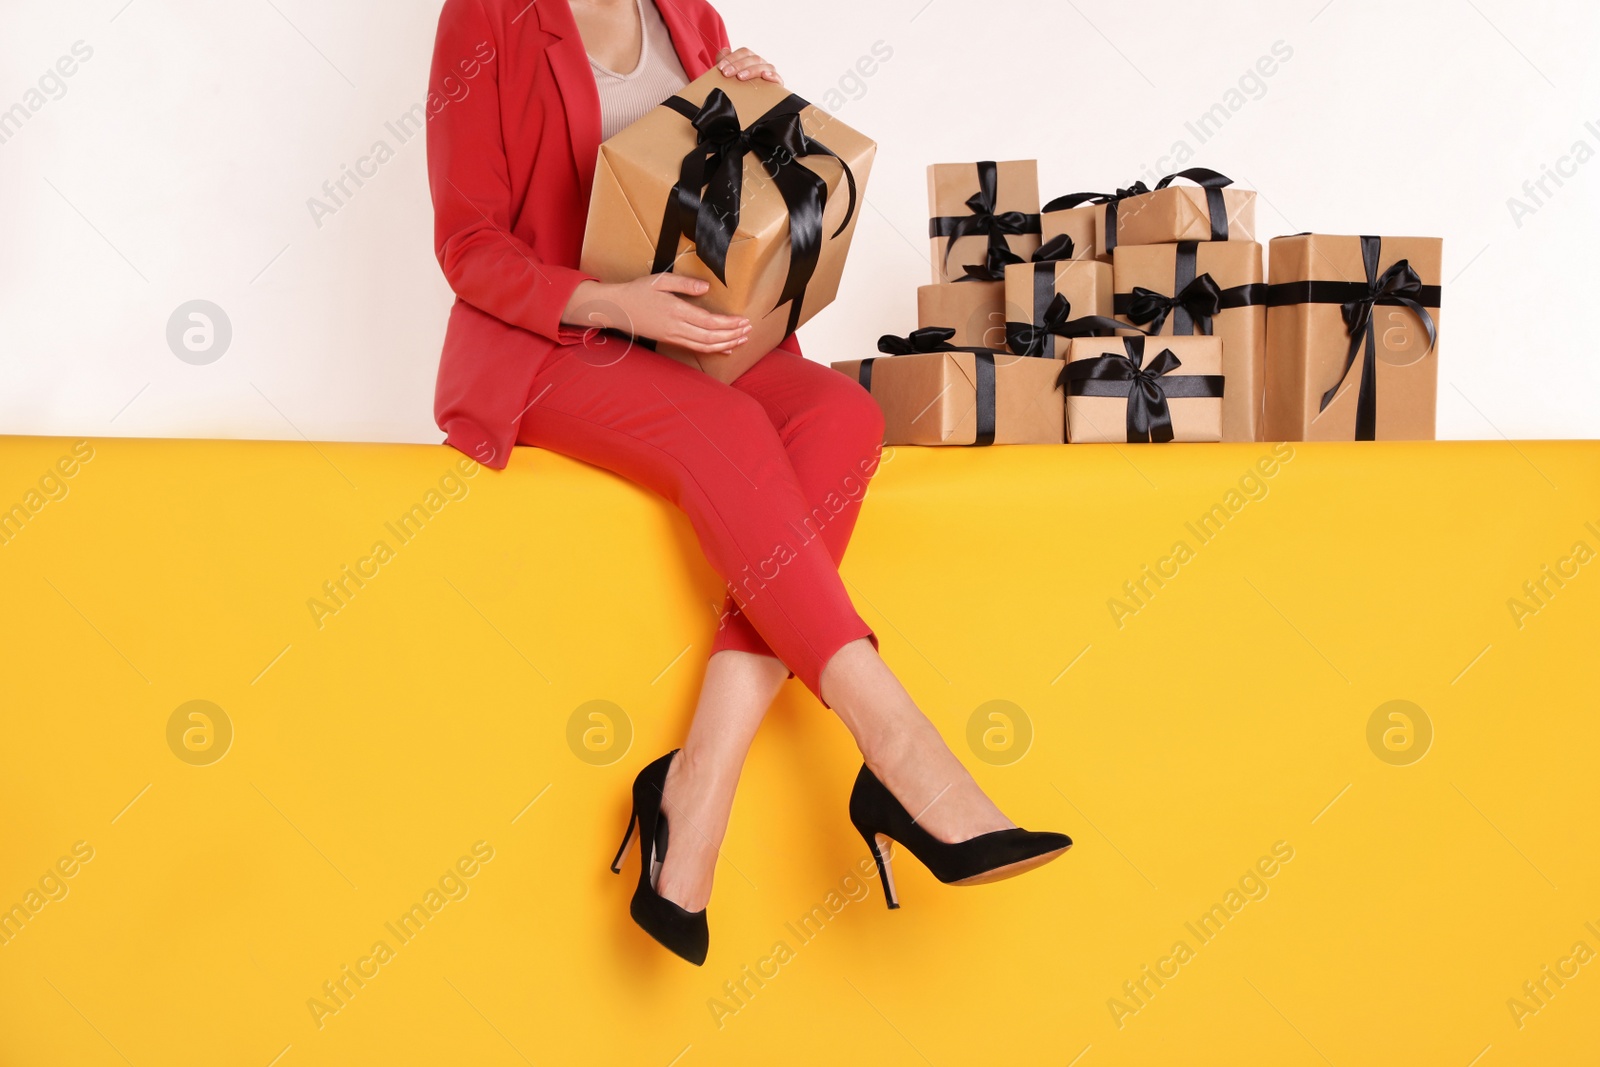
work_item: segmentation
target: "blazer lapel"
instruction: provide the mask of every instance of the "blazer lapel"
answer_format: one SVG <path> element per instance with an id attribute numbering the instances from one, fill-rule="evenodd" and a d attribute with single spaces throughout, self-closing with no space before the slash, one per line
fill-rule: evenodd
<path id="1" fill-rule="evenodd" d="M 687 76 L 692 81 L 705 73 L 715 60 L 718 49 L 718 43 L 707 38 L 701 30 L 693 24 L 674 0 L 655 0 L 657 8 L 672 38 L 675 50 Z"/>
<path id="2" fill-rule="evenodd" d="M 547 59 L 564 101 L 566 126 L 580 183 L 587 198 L 600 142 L 601 120 L 598 90 L 586 51 L 567 0 L 539 0 L 535 5 L 542 29 L 554 39 L 546 47 Z"/>

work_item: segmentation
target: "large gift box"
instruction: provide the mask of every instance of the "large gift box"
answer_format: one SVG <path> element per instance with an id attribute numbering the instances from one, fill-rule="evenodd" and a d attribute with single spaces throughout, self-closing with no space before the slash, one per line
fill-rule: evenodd
<path id="1" fill-rule="evenodd" d="M 1431 440 L 1435 436 L 1442 239 L 1300 234 L 1271 241 L 1267 318 L 1265 436 L 1272 440 Z"/>
<path id="2" fill-rule="evenodd" d="M 1036 160 L 929 165 L 928 172 L 930 216 L 929 231 L 934 283 L 951 282 L 963 276 L 966 266 L 983 266 L 992 255 L 1002 251 L 1024 259 L 1040 246 L 1039 198 Z"/>
<path id="3" fill-rule="evenodd" d="M 714 69 L 600 146 L 580 268 L 608 283 L 669 271 L 709 281 L 710 292 L 691 301 L 713 312 L 748 317 L 754 325 L 749 340 L 732 354 L 700 356 L 662 344 L 657 351 L 696 365 L 723 381 L 731 381 L 835 298 L 877 146 L 871 140 L 772 81 L 727 79 Z"/>
<path id="4" fill-rule="evenodd" d="M 917 292 L 918 328 L 947 328 L 954 331 L 951 344 L 999 349 L 1004 347 L 1006 336 L 1006 290 L 1004 281 L 968 280 L 959 282 L 920 286 Z"/>
<path id="5" fill-rule="evenodd" d="M 1151 191 L 1122 199 L 1116 205 L 1115 226 L 1107 222 L 1103 249 L 1110 254 L 1119 246 L 1195 241 L 1255 241 L 1256 192 L 1235 188 L 1230 178 L 1205 168 L 1192 168 L 1161 179 Z M 1193 185 L 1173 185 L 1179 177 L 1197 183 Z"/>
<path id="6" fill-rule="evenodd" d="M 1008 265 L 1005 276 L 1006 337 L 1008 346 L 1017 354 L 1053 358 L 1064 356 L 1065 338 L 1112 332 L 1117 324 L 1110 319 L 1113 308 L 1112 268 L 1097 260 L 1072 258 L 1076 245 L 1069 238 L 1059 235 L 1043 246 L 1033 262 Z"/>
<path id="7" fill-rule="evenodd" d="M 1255 242 L 1231 241 L 1143 245 L 1120 244 L 1114 252 L 1115 315 L 1155 334 L 1177 336 L 1212 335 L 1223 341 L 1223 372 L 1228 383 L 1223 405 L 1223 441 L 1255 441 L 1261 436 L 1265 386 L 1266 297 L 1261 246 Z"/>
<path id="8" fill-rule="evenodd" d="M 1073 339 L 1059 377 L 1066 394 L 1068 440 L 1074 443 L 1141 442 L 1213 442 L 1221 440 L 1224 385 L 1221 341 L 1213 337 L 1133 337 Z"/>
<path id="9" fill-rule="evenodd" d="M 1065 437 L 1063 397 L 1058 381 L 1061 362 L 974 347 L 952 346 L 948 330 L 926 329 L 904 338 L 887 335 L 878 342 L 882 357 L 832 363 L 833 368 L 852 377 L 869 390 L 885 413 L 885 443 L 893 445 L 966 445 L 1062 443 Z"/>

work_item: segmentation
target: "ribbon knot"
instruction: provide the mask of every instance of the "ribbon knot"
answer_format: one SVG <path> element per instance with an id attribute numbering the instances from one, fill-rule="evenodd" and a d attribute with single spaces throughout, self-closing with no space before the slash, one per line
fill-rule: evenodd
<path id="1" fill-rule="evenodd" d="M 989 258 L 981 269 L 988 269 L 998 251 L 1010 252 L 1006 236 L 1039 232 L 1039 215 L 1015 211 L 996 213 L 998 193 L 998 165 L 992 161 L 982 161 L 977 164 L 979 189 L 964 202 L 970 213 L 965 216 L 949 216 L 930 219 L 929 232 L 932 238 L 947 238 L 943 261 L 946 269 L 954 246 L 961 238 L 969 236 L 986 236 Z"/>
<path id="2" fill-rule="evenodd" d="M 805 291 L 818 265 L 823 238 L 822 219 L 828 195 L 826 181 L 799 161 L 806 156 L 825 155 L 839 162 L 848 185 L 849 201 L 843 220 L 831 237 L 842 235 L 856 211 L 857 189 L 852 169 L 830 149 L 806 134 L 800 113 L 809 103 L 793 93 L 745 128 L 732 101 L 722 89 L 713 89 L 699 108 L 680 97 L 669 97 L 663 104 L 688 119 L 696 132 L 696 145 L 683 157 L 678 181 L 669 195 L 652 270 L 656 274 L 672 269 L 681 236 L 693 233 L 696 254 L 721 283 L 727 285 L 727 253 L 740 222 L 745 157 L 754 152 L 777 188 L 789 213 L 790 261 L 784 287 L 775 307 L 791 301 L 790 332 L 798 325 Z"/>
<path id="3" fill-rule="evenodd" d="M 1367 293 L 1342 305 L 1341 309 L 1349 334 L 1353 336 L 1365 330 L 1378 302 L 1387 299 L 1416 301 L 1421 295 L 1423 285 L 1419 274 L 1412 268 L 1407 260 L 1400 260 L 1395 263 L 1376 280 L 1367 284 Z M 1431 316 L 1424 317 L 1431 322 Z"/>
<path id="4" fill-rule="evenodd" d="M 1203 332 L 1210 333 L 1210 320 L 1221 310 L 1222 294 L 1210 273 L 1198 276 L 1172 297 L 1141 287 L 1135 286 L 1127 314 L 1131 321 L 1141 326 L 1149 324 L 1149 333 L 1160 333 L 1168 317 L 1175 309 L 1182 308 L 1200 325 Z"/>
<path id="5" fill-rule="evenodd" d="M 1137 330 L 1139 328 L 1104 316 L 1088 315 L 1073 320 L 1070 301 L 1063 293 L 1056 293 L 1046 307 L 1038 323 L 1010 321 L 1006 323 L 1007 345 L 1015 353 L 1027 356 L 1052 358 L 1055 354 L 1049 338 L 1056 337 L 1067 339 L 1091 337 L 1103 333 L 1114 333 L 1120 330 Z"/>
<path id="6" fill-rule="evenodd" d="M 1181 376 L 1169 383 L 1161 380 L 1183 364 L 1170 349 L 1164 349 L 1145 365 L 1146 337 L 1123 337 L 1124 352 L 1070 362 L 1063 369 L 1058 381 L 1070 396 L 1127 396 L 1126 439 L 1130 442 L 1169 442 L 1175 439 L 1168 396 L 1220 398 L 1223 394 L 1223 378 L 1219 375 Z"/>

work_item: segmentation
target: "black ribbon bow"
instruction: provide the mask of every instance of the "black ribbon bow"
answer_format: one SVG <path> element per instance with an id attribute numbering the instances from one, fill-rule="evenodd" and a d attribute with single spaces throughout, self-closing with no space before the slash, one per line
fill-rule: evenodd
<path id="1" fill-rule="evenodd" d="M 1421 302 L 1424 288 L 1420 276 L 1406 260 L 1399 260 L 1380 276 L 1376 276 L 1379 239 L 1363 237 L 1364 264 L 1368 277 L 1367 292 L 1340 306 L 1350 339 L 1345 367 L 1339 382 L 1323 395 L 1319 410 L 1325 410 L 1340 389 L 1354 364 L 1357 353 L 1365 347 L 1358 398 L 1356 440 L 1374 440 L 1376 435 L 1376 334 L 1373 319 L 1375 306 L 1379 303 L 1405 306 L 1414 312 L 1422 322 L 1429 338 L 1429 352 L 1437 344 L 1437 330 L 1434 320 Z"/>
<path id="2" fill-rule="evenodd" d="M 1146 337 L 1123 337 L 1124 354 L 1112 353 L 1066 364 L 1058 381 L 1071 396 L 1127 397 L 1126 440 L 1131 443 L 1173 441 L 1174 434 L 1168 399 L 1182 397 L 1222 398 L 1224 391 L 1224 378 L 1220 375 L 1196 375 L 1168 376 L 1183 365 L 1171 349 L 1164 349 L 1145 367 L 1144 362 Z"/>
<path id="3" fill-rule="evenodd" d="M 964 277 L 955 280 L 959 282 L 974 281 L 1004 281 L 1007 266 L 1029 263 L 1054 265 L 1059 262 L 1072 260 L 1075 254 L 1075 245 L 1070 235 L 1060 234 L 1044 244 L 1026 260 L 1004 245 L 988 248 L 983 265 L 964 265 Z"/>
<path id="4" fill-rule="evenodd" d="M 1089 337 L 1102 333 L 1114 333 L 1120 330 L 1137 330 L 1139 328 L 1104 316 L 1090 315 L 1072 319 L 1070 302 L 1064 294 L 1054 293 L 1038 323 L 1006 322 L 1007 345 L 1015 354 L 1052 359 L 1055 355 L 1053 338 L 1058 337 L 1066 339 Z"/>
<path id="5" fill-rule="evenodd" d="M 1134 287 L 1127 314 L 1131 321 L 1142 326 L 1148 324 L 1149 332 L 1156 334 L 1160 333 L 1169 315 L 1180 307 L 1202 326 L 1203 332 L 1210 334 L 1210 321 L 1222 308 L 1222 292 L 1210 274 L 1206 273 L 1195 278 L 1174 296 L 1170 297 L 1143 287 Z"/>
<path id="6" fill-rule="evenodd" d="M 806 134 L 800 113 L 809 103 L 792 94 L 744 128 L 730 98 L 720 89 L 713 89 L 699 108 L 678 96 L 669 97 L 664 104 L 690 120 L 697 133 L 696 145 L 682 159 L 679 179 L 669 195 L 652 268 L 653 274 L 671 270 L 682 235 L 693 234 L 696 254 L 725 286 L 727 253 L 740 221 L 745 156 L 754 153 L 783 198 L 789 214 L 790 261 L 784 287 L 775 307 L 793 301 L 788 330 L 797 327 L 806 288 L 818 265 L 823 239 L 823 215 L 828 194 L 826 181 L 799 161 L 806 156 L 824 155 L 839 161 L 848 185 L 849 201 L 842 223 L 831 236 L 836 239 L 850 223 L 856 209 L 857 187 L 851 168 L 830 149 Z"/>
<path id="7" fill-rule="evenodd" d="M 931 238 L 947 238 L 943 260 L 944 268 L 948 268 L 950 254 L 957 241 L 966 236 L 986 235 L 990 257 L 1000 248 L 1009 253 L 1008 236 L 1040 232 L 1039 215 L 1014 211 L 997 214 L 997 164 L 992 161 L 981 161 L 976 164 L 979 180 L 979 190 L 965 202 L 971 214 L 964 216 L 943 216 L 930 218 L 929 233 Z"/>

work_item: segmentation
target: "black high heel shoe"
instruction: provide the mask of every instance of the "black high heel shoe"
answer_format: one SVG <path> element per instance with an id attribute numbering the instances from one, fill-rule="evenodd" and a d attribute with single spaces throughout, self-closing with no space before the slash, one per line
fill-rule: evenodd
<path id="1" fill-rule="evenodd" d="M 849 802 L 850 819 L 870 849 L 882 879 L 888 908 L 898 908 L 886 838 L 902 844 L 944 884 L 975 885 L 1008 878 L 1047 863 L 1071 848 L 1072 840 L 1065 834 L 1012 828 L 989 832 L 958 843 L 941 842 L 920 826 L 882 782 L 864 764 L 855 782 Z"/>
<path id="2" fill-rule="evenodd" d="M 631 844 L 637 839 L 641 842 L 639 880 L 630 905 L 630 913 L 635 922 L 662 945 L 692 964 L 703 965 L 708 951 L 709 934 L 705 908 L 693 913 L 660 896 L 654 887 L 668 847 L 668 822 L 661 810 L 664 785 L 670 763 L 679 750 L 675 749 L 647 766 L 637 776 L 633 785 L 633 811 L 621 845 L 611 867 L 613 873 L 620 873 L 622 864 Z"/>

